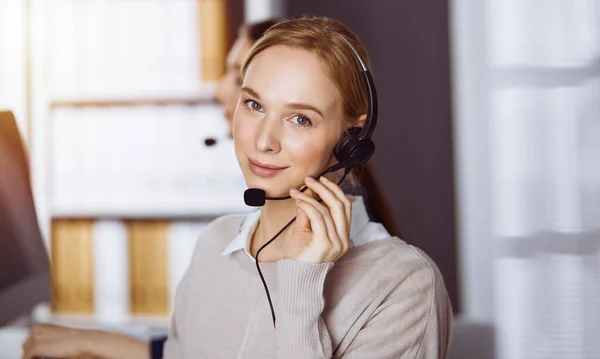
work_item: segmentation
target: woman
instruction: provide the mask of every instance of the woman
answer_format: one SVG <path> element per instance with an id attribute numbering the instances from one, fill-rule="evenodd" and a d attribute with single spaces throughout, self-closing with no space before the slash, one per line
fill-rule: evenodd
<path id="1" fill-rule="evenodd" d="M 178 290 L 170 337 L 164 352 L 167 358 L 178 358 L 182 352 L 191 357 L 275 357 L 288 358 L 351 357 L 363 358 L 398 357 L 443 358 L 448 348 L 451 311 L 446 292 L 436 267 L 423 253 L 393 237 L 381 226 L 369 221 L 366 210 L 359 197 L 345 196 L 334 183 L 306 183 L 312 189 L 301 195 L 292 194 L 297 200 L 267 202 L 263 208 L 249 216 L 228 216 L 215 220 L 200 240 L 191 265 Z M 348 38 L 368 63 L 364 50 L 356 38 L 339 23 L 325 19 L 301 19 L 283 23 L 274 29 L 269 38 L 255 47 L 245 67 L 243 81 L 246 88 L 235 112 L 234 137 L 238 160 L 249 186 L 263 188 L 271 195 L 286 195 L 289 188 L 300 187 L 306 177 L 332 163 L 331 150 L 343 129 L 350 124 L 361 126 L 366 110 L 366 98 L 357 62 L 351 50 L 325 29 L 326 25 Z M 297 221 L 261 252 L 258 261 L 266 276 L 266 283 L 273 299 L 277 320 L 274 328 L 266 294 L 254 267 L 259 247 L 297 213 Z M 299 102 L 317 109 L 322 116 L 305 106 L 301 112 L 291 111 L 289 102 Z M 269 169 L 247 163 L 248 158 L 286 169 Z M 320 207 L 310 197 L 320 193 L 325 205 Z M 341 205 L 345 210 L 328 213 L 329 203 L 333 209 Z M 291 42 L 295 47 L 280 46 Z"/>
<path id="2" fill-rule="evenodd" d="M 338 171 L 315 179 L 325 169 L 337 163 L 334 148 L 347 129 L 364 126 L 368 110 L 367 95 L 357 54 L 370 66 L 365 50 L 355 35 L 339 22 L 324 18 L 302 18 L 275 23 L 253 46 L 242 67 L 242 93 L 233 116 L 233 136 L 238 163 L 249 187 L 263 189 L 268 197 L 291 196 L 286 200 L 268 201 L 258 210 L 247 215 L 228 215 L 213 221 L 199 239 L 190 265 L 179 285 L 164 355 L 168 359 L 184 358 L 444 358 L 448 352 L 452 320 L 451 305 L 441 276 L 435 264 L 421 251 L 390 235 L 382 225 L 370 221 L 360 197 L 346 195 L 337 184 L 343 177 Z M 306 185 L 307 192 L 297 191 Z"/>
<path id="3" fill-rule="evenodd" d="M 23 358 L 32 358 L 36 356 L 55 357 L 91 357 L 111 359 L 121 358 L 126 359 L 162 359 L 163 347 L 166 337 L 160 337 L 148 342 L 117 333 L 95 330 L 82 330 L 53 325 L 41 324 L 34 327 L 31 332 L 30 336 L 23 346 L 24 352 Z M 220 81 L 215 92 L 215 100 L 222 105 L 225 111 L 225 118 L 231 130 L 232 115 L 240 94 L 240 81 L 239 74 L 243 59 L 248 52 L 252 44 L 259 39 L 270 26 L 277 22 L 276 18 L 242 25 L 238 32 L 238 36 L 228 54 L 227 61 L 227 71 Z"/>

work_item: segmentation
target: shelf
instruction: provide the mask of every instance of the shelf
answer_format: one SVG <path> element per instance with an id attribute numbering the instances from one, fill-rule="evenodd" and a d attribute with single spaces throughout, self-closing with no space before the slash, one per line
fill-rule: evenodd
<path id="1" fill-rule="evenodd" d="M 169 96 L 154 91 L 141 95 L 137 94 L 107 95 L 68 95 L 64 94 L 51 96 L 49 103 L 49 109 L 65 108 L 112 107 L 160 106 L 189 106 L 216 105 L 214 98 L 214 92 L 216 87 L 216 83 L 205 83 L 199 88 L 193 91 L 184 91 L 170 92 Z"/>
<path id="2" fill-rule="evenodd" d="M 52 101 L 49 105 L 50 109 L 63 108 L 81 108 L 98 107 L 102 108 L 125 107 L 150 106 L 191 106 L 214 105 L 215 102 L 212 97 L 208 96 L 186 97 L 166 97 L 162 98 L 158 97 L 138 98 L 99 99 L 82 99 L 60 100 Z"/>
<path id="3" fill-rule="evenodd" d="M 133 315 L 120 321 L 102 321 L 95 317 L 94 314 L 62 314 L 52 313 L 49 308 L 49 304 L 40 304 L 32 314 L 32 319 L 34 323 L 46 323 L 74 328 L 100 330 L 125 334 L 142 339 L 147 340 L 153 337 L 166 335 L 168 330 L 170 315 L 161 315 L 151 316 Z M 19 321 L 8 327 L 15 329 L 29 329 L 29 321 Z"/>
<path id="4" fill-rule="evenodd" d="M 79 329 L 84 329 L 99 330 L 127 335 L 143 340 L 148 340 L 167 335 L 170 316 L 134 316 L 121 322 L 114 322 L 110 323 L 97 320 L 92 314 L 88 315 L 64 314 L 53 314 L 48 310 L 49 306 L 45 304 L 39 306 L 32 316 L 34 323 L 52 324 Z M 4 350 L 0 354 L 0 358 L 4 358 L 7 350 L 11 353 L 7 358 L 20 358 L 21 352 L 21 345 L 29 335 L 30 325 L 30 321 L 25 318 L 7 326 L 0 328 L 0 347 Z"/>
<path id="5" fill-rule="evenodd" d="M 102 330 L 121 333 L 137 337 L 146 339 L 152 336 L 162 335 L 166 335 L 168 328 L 169 320 L 170 316 L 134 316 L 121 322 L 103 322 L 98 320 L 92 315 L 58 314 L 53 314 L 45 320 L 41 320 L 38 322 L 48 323 L 75 328 Z"/>
<path id="6" fill-rule="evenodd" d="M 243 201 L 242 194 L 240 194 L 239 199 L 234 202 L 230 197 L 225 200 L 183 201 L 167 201 L 170 203 L 157 201 L 147 202 L 142 201 L 125 203 L 111 202 L 100 203 L 95 201 L 88 205 L 81 203 L 58 203 L 50 201 L 52 204 L 49 212 L 51 217 L 56 218 L 114 218 L 125 219 L 129 218 L 144 219 L 154 219 L 159 220 L 163 219 L 190 220 L 208 220 L 216 218 L 223 215 L 234 214 L 238 213 L 242 214 L 249 213 L 257 208 L 247 206 Z"/>

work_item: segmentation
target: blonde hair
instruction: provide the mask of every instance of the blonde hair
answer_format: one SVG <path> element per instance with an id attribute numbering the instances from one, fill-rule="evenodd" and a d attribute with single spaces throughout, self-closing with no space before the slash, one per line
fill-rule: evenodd
<path id="1" fill-rule="evenodd" d="M 370 59 L 366 50 L 356 35 L 339 21 L 325 17 L 304 16 L 299 18 L 281 21 L 270 27 L 265 33 L 250 49 L 242 66 L 241 73 L 243 79 L 248 67 L 254 57 L 261 52 L 276 45 L 284 45 L 309 51 L 315 53 L 325 65 L 331 79 L 341 95 L 344 130 L 353 126 L 358 117 L 367 113 L 368 101 L 361 65 L 351 47 L 337 34 L 341 35 L 352 44 L 362 59 L 369 71 L 371 71 Z M 353 187 L 358 186 L 358 176 L 360 172 L 360 166 L 353 169 L 349 178 Z"/>

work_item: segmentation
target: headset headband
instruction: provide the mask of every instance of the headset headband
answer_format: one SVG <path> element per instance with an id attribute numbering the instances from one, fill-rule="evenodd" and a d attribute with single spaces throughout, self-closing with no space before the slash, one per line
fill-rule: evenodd
<path id="1" fill-rule="evenodd" d="M 376 90 L 372 77 L 359 53 L 346 38 L 337 32 L 327 27 L 327 29 L 337 35 L 348 44 L 356 56 L 362 68 L 367 94 L 368 106 L 367 113 L 367 117 L 365 121 L 365 124 L 362 128 L 358 136 L 360 140 L 365 139 L 370 139 L 376 126 L 378 114 L 378 106 Z"/>

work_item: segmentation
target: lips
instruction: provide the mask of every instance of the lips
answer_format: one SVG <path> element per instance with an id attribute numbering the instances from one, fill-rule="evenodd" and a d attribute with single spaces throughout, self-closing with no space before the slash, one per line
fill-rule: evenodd
<path id="1" fill-rule="evenodd" d="M 251 171 L 256 175 L 262 177 L 272 177 L 278 174 L 282 171 L 288 167 L 282 167 L 264 163 L 252 160 L 249 159 L 249 166 Z"/>
<path id="2" fill-rule="evenodd" d="M 249 159 L 250 163 L 256 166 L 257 166 L 268 169 L 275 170 L 284 169 L 287 167 L 282 167 L 268 164 L 257 161 L 256 161 Z"/>

